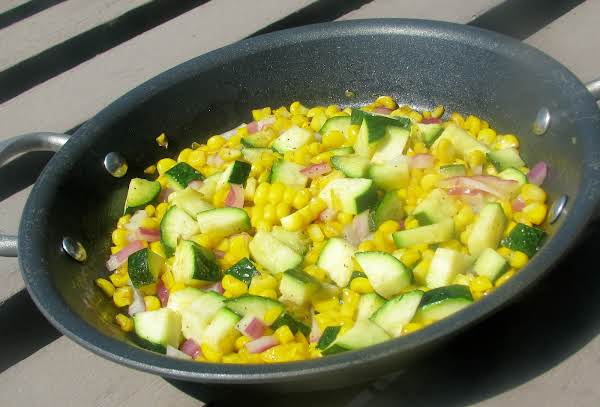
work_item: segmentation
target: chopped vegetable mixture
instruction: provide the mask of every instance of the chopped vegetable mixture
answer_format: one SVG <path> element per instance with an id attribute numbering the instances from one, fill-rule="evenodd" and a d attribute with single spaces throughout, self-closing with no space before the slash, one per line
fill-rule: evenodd
<path id="1" fill-rule="evenodd" d="M 546 234 L 540 227 L 547 215 L 546 194 L 541 187 L 548 169 L 543 161 L 528 169 L 519 152 L 519 140 L 514 134 L 498 134 L 484 119 L 453 113 L 445 119 L 443 106 L 422 113 L 396 103 L 390 96 L 381 96 L 373 103 L 358 109 L 318 106 L 309 108 L 296 101 L 288 107 L 253 109 L 253 121 L 180 151 L 176 159 L 164 158 L 144 170 L 146 177 L 131 179 L 123 214 L 112 233 L 113 251 L 106 265 L 112 274 L 95 282 L 121 311 L 114 321 L 143 347 L 175 357 L 222 363 L 268 363 L 305 360 L 361 348 L 415 332 L 481 299 L 521 270 L 542 244 Z M 161 134 L 156 141 L 161 147 L 168 148 L 168 135 Z"/>

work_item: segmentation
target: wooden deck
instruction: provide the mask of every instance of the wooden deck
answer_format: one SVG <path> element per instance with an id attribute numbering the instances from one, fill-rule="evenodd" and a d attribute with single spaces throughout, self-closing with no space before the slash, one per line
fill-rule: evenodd
<path id="1" fill-rule="evenodd" d="M 259 2 L 232 0 L 175 1 L 155 0 L 74 0 L 57 1 L 31 0 L 0 0 L 0 139 L 38 130 L 65 132 L 74 129 L 122 94 L 163 71 L 191 58 L 266 30 L 322 21 L 385 17 L 405 17 L 448 21 L 491 28 L 516 37 L 544 51 L 568 67 L 584 82 L 600 76 L 600 55 L 598 51 L 600 0 L 570 0 L 546 6 L 542 0 L 505 1 L 501 0 L 369 0 L 357 1 L 305 0 L 263 0 Z M 541 341 L 538 348 L 527 344 L 519 351 L 540 352 L 544 360 L 533 357 L 535 368 L 517 362 L 520 342 L 513 339 L 524 331 L 535 336 L 528 325 L 526 305 L 519 304 L 514 320 L 504 312 L 494 321 L 507 329 L 497 339 L 488 323 L 472 341 L 493 340 L 488 346 L 473 345 L 473 349 L 489 352 L 472 356 L 483 359 L 495 352 L 499 354 L 487 368 L 497 372 L 471 371 L 487 365 L 450 360 L 456 370 L 430 375 L 443 383 L 432 393 L 424 386 L 402 386 L 403 378 L 382 390 L 358 389 L 336 392 L 311 401 L 312 405 L 351 406 L 413 404 L 419 405 L 478 404 L 485 406 L 521 405 L 576 406 L 600 405 L 600 389 L 596 384 L 600 371 L 600 339 L 596 325 L 565 323 L 574 333 L 561 332 L 563 343 Z M 23 352 L 0 351 L 0 406 L 140 406 L 157 405 L 198 406 L 200 402 L 158 377 L 128 369 L 94 355 L 61 336 L 40 321 L 41 338 L 30 339 L 38 330 L 37 325 L 25 331 L 21 323 L 16 331 L 0 336 L 0 349 L 14 349 L 17 341 Z M 0 272 L 4 276 L 0 291 L 0 323 L 17 319 L 13 315 L 34 315 L 37 311 L 20 291 L 24 289 L 16 259 L 0 259 Z M 0 231 L 7 233 L 16 233 L 20 212 L 30 190 L 23 180 L 23 189 L 0 204 Z M 290 406 L 308 402 L 301 398 L 290 400 L 284 397 L 260 403 L 273 406 L 283 400 Z M 599 248 L 589 244 L 581 246 L 580 255 L 592 253 Z M 592 307 L 587 317 L 598 320 L 598 306 Z M 6 180 L 0 180 L 0 196 L 6 196 Z M 469 394 L 470 386 L 481 386 L 481 393 Z M 37 162 L 42 166 L 48 155 L 40 154 Z M 503 344 L 517 347 L 512 354 Z M 23 177 L 34 181 L 35 172 Z M 528 372 L 511 374 L 512 368 Z M 596 281 L 585 274 L 584 281 Z"/>

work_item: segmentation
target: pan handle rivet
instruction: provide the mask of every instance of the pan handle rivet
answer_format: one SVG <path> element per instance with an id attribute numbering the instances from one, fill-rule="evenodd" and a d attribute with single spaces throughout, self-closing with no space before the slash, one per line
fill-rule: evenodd
<path id="1" fill-rule="evenodd" d="M 78 241 L 70 237 L 64 237 L 62 241 L 62 248 L 65 253 L 74 259 L 79 262 L 84 262 L 87 258 L 87 254 L 85 249 L 82 244 Z"/>
<path id="2" fill-rule="evenodd" d="M 113 176 L 117 178 L 121 178 L 127 173 L 128 167 L 127 163 L 123 157 L 119 153 L 115 152 L 110 152 L 105 156 L 104 161 L 104 166 L 107 171 Z"/>
<path id="3" fill-rule="evenodd" d="M 568 195 L 561 195 L 553 202 L 549 209 L 548 216 L 548 220 L 550 224 L 554 224 L 565 210 L 568 199 Z"/>
<path id="4" fill-rule="evenodd" d="M 538 111 L 534 122 L 532 126 L 532 132 L 536 135 L 543 135 L 547 131 L 550 124 L 551 118 L 550 112 L 547 107 L 542 107 Z"/>

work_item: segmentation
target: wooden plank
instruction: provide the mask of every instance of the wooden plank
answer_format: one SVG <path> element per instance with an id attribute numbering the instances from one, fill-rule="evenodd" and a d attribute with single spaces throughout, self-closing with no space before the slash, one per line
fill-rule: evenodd
<path id="1" fill-rule="evenodd" d="M 446 0 L 443 2 L 436 0 L 422 0 L 418 2 L 407 0 L 375 0 L 372 2 L 368 3 L 359 9 L 345 15 L 339 20 L 389 17 L 390 18 L 415 18 L 437 20 L 461 23 L 466 23 L 491 8 L 503 2 L 503 0 Z"/>
<path id="2" fill-rule="evenodd" d="M 104 359 L 89 352 L 65 337 L 61 337 L 23 361 L 2 373 L 0 383 L 0 405 L 8 407 L 13 406 L 45 407 L 51 405 L 72 406 L 122 407 L 143 406 L 170 406 L 187 407 L 198 406 L 202 404 L 173 387 L 159 377 L 127 368 Z"/>
<path id="3" fill-rule="evenodd" d="M 0 14 L 13 9 L 19 6 L 28 2 L 30 0 L 2 0 L 2 2 L 0 2 Z"/>
<path id="4" fill-rule="evenodd" d="M 597 20 L 600 15 L 600 0 L 589 0 L 575 8 L 529 38 L 525 42 L 538 48 L 552 56 L 567 67 L 584 82 L 600 77 L 600 54 L 598 50 L 598 39 L 600 35 L 600 25 Z"/>
<path id="5" fill-rule="evenodd" d="M 152 0 L 71 0 L 57 5 L 14 24 L 0 30 L 0 71 L 1 71 L 64 41 L 97 26 L 110 21 L 130 10 L 147 3 Z"/>

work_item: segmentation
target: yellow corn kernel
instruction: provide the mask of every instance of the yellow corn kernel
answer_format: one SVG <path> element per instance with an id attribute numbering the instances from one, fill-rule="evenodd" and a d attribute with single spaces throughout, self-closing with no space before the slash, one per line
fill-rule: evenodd
<path id="1" fill-rule="evenodd" d="M 309 111 L 309 109 L 304 106 L 298 101 L 293 101 L 290 106 L 289 111 L 292 114 L 299 114 L 306 115 Z"/>
<path id="2" fill-rule="evenodd" d="M 269 183 L 260 183 L 256 189 L 256 190 L 254 194 L 254 203 L 257 205 L 263 205 L 267 204 L 269 199 L 270 185 Z"/>
<path id="3" fill-rule="evenodd" d="M 144 169 L 144 173 L 150 175 L 151 175 L 155 174 L 157 169 L 155 165 L 150 165 Z"/>
<path id="4" fill-rule="evenodd" d="M 376 250 L 376 246 L 375 243 L 371 240 L 365 240 L 361 242 L 358 247 L 358 251 L 372 251 Z"/>
<path id="5" fill-rule="evenodd" d="M 240 356 L 234 353 L 230 354 L 227 354 L 222 356 L 221 362 L 226 364 L 229 363 L 233 364 L 238 363 L 242 363 L 240 359 Z"/>
<path id="6" fill-rule="evenodd" d="M 177 162 L 187 162 L 188 158 L 190 154 L 193 150 L 189 148 L 184 148 L 179 154 L 177 158 Z"/>
<path id="7" fill-rule="evenodd" d="M 323 111 L 318 111 L 312 118 L 310 124 L 310 128 L 315 132 L 319 131 L 327 119 L 328 118 L 325 112 Z"/>
<path id="8" fill-rule="evenodd" d="M 524 253 L 519 251 L 514 251 L 511 255 L 509 260 L 510 266 L 516 269 L 520 269 L 524 267 L 528 262 L 529 261 L 529 257 Z"/>
<path id="9" fill-rule="evenodd" d="M 457 125 L 462 128 L 464 128 L 465 123 L 465 119 L 464 118 L 461 114 L 457 112 L 453 112 L 451 115 L 450 120 L 454 122 Z"/>
<path id="10" fill-rule="evenodd" d="M 529 217 L 524 213 L 522 212 L 518 212 L 513 215 L 513 218 L 515 222 L 524 224 L 528 226 L 532 226 L 532 222 L 531 224 Z"/>
<path id="11" fill-rule="evenodd" d="M 175 282 L 170 289 L 170 291 L 171 293 L 176 292 L 185 288 L 186 288 L 186 285 L 182 282 Z"/>
<path id="12" fill-rule="evenodd" d="M 146 310 L 147 311 L 153 311 L 158 309 L 161 308 L 161 304 L 159 299 L 155 296 L 153 295 L 149 295 L 151 296 L 145 296 L 144 299 Z"/>
<path id="13" fill-rule="evenodd" d="M 334 148 L 342 146 L 346 140 L 342 132 L 337 130 L 333 130 L 325 133 L 322 138 L 322 145 L 328 148 Z"/>
<path id="14" fill-rule="evenodd" d="M 223 147 L 226 142 L 226 140 L 222 137 L 218 135 L 216 135 L 211 137 L 207 140 L 206 145 L 208 147 L 209 151 L 214 152 L 218 151 L 221 147 Z"/>
<path id="15" fill-rule="evenodd" d="M 402 335 L 406 335 L 419 330 L 423 328 L 425 326 L 422 324 L 417 322 L 413 322 L 405 325 L 402 329 Z"/>
<path id="16" fill-rule="evenodd" d="M 206 154 L 204 151 L 198 150 L 193 150 L 189 155 L 187 159 L 187 163 L 196 169 L 200 169 L 202 167 L 206 164 Z"/>
<path id="17" fill-rule="evenodd" d="M 457 276 L 453 279 L 453 284 L 458 284 L 468 286 L 470 285 L 470 281 L 472 280 L 473 276 L 464 274 L 460 273 L 462 274 L 455 275 Z"/>
<path id="18" fill-rule="evenodd" d="M 201 343 L 201 348 L 202 354 L 207 361 L 215 363 L 221 362 L 223 355 L 222 353 L 215 349 L 214 349 L 209 345 L 205 343 Z"/>
<path id="19" fill-rule="evenodd" d="M 96 285 L 109 297 L 112 297 L 115 291 L 115 286 L 109 281 L 103 278 L 99 278 L 95 280 Z"/>
<path id="20" fill-rule="evenodd" d="M 310 239 L 315 242 L 319 242 L 323 241 L 325 237 L 321 229 L 318 224 L 312 224 L 307 227 L 307 233 Z"/>
<path id="21" fill-rule="evenodd" d="M 487 290 L 491 289 L 493 286 L 491 282 L 487 277 L 483 276 L 477 276 L 470 281 L 470 287 L 471 291 L 476 292 L 484 292 Z"/>
<path id="22" fill-rule="evenodd" d="M 533 225 L 540 225 L 545 220 L 547 213 L 547 207 L 544 203 L 534 202 L 529 204 L 523 208 L 522 212 Z"/>
<path id="23" fill-rule="evenodd" d="M 504 284 L 512 277 L 513 277 L 516 272 L 514 269 L 510 269 L 504 274 L 498 278 L 495 282 L 495 287 L 499 287 Z"/>
<path id="24" fill-rule="evenodd" d="M 416 282 L 420 285 L 424 285 L 425 283 L 425 279 L 428 272 L 431 261 L 430 259 L 424 259 L 416 265 L 413 269 L 413 274 Z"/>
<path id="25" fill-rule="evenodd" d="M 124 246 L 128 244 L 128 230 L 124 229 L 115 229 L 112 234 L 112 242 L 117 246 Z"/>
<path id="26" fill-rule="evenodd" d="M 485 144 L 490 145 L 492 145 L 496 139 L 497 136 L 496 131 L 490 128 L 485 128 L 480 130 L 477 134 L 477 139 Z"/>
<path id="27" fill-rule="evenodd" d="M 115 321 L 116 323 L 122 331 L 126 332 L 130 332 L 133 330 L 134 326 L 133 320 L 132 318 L 121 313 L 120 313 L 115 316 Z"/>
<path id="28" fill-rule="evenodd" d="M 275 330 L 274 335 L 278 340 L 280 344 L 286 344 L 291 342 L 294 341 L 294 336 L 290 329 L 287 325 L 283 325 Z"/>
<path id="29" fill-rule="evenodd" d="M 382 106 L 388 109 L 394 110 L 397 106 L 396 102 L 389 96 L 379 96 L 375 101 L 375 105 L 378 106 Z"/>
<path id="30" fill-rule="evenodd" d="M 260 296 L 269 298 L 273 299 L 277 299 L 278 297 L 277 292 L 273 289 L 268 289 L 264 290 L 258 294 Z"/>
<path id="31" fill-rule="evenodd" d="M 298 210 L 304 207 L 309 203 L 311 196 L 310 191 L 308 189 L 304 189 L 297 191 L 297 193 L 296 193 L 292 204 L 294 208 Z"/>
<path id="32" fill-rule="evenodd" d="M 265 313 L 264 319 L 265 317 L 265 322 L 267 325 L 271 325 L 273 323 L 278 319 L 281 314 L 281 310 L 279 307 L 275 307 L 270 309 Z"/>
<path id="33" fill-rule="evenodd" d="M 255 228 L 259 231 L 270 231 L 273 225 L 272 222 L 266 219 L 261 219 L 257 221 L 256 224 Z"/>
<path id="34" fill-rule="evenodd" d="M 118 228 L 123 229 L 127 223 L 129 223 L 131 216 L 132 215 L 129 214 L 122 216 L 118 219 L 117 226 Z"/>
<path id="35" fill-rule="evenodd" d="M 326 274 L 324 270 L 317 266 L 313 264 L 308 266 L 304 268 L 304 272 L 305 272 L 313 277 L 319 281 L 324 281 L 326 277 Z"/>
<path id="36" fill-rule="evenodd" d="M 161 202 L 163 203 L 158 204 L 155 209 L 155 217 L 158 222 L 159 222 L 163 219 L 162 218 L 168 209 L 168 204 L 165 202 Z"/>
<path id="37" fill-rule="evenodd" d="M 350 285 L 351 290 L 361 294 L 371 293 L 375 291 L 374 290 L 368 279 L 364 277 L 357 277 L 353 279 L 352 278 Z"/>
<path id="38" fill-rule="evenodd" d="M 174 278 L 171 272 L 172 271 L 165 271 L 161 276 L 161 280 L 166 288 L 169 290 L 172 288 L 175 283 Z"/>
<path id="39" fill-rule="evenodd" d="M 482 151 L 478 150 L 473 150 L 465 154 L 465 159 L 468 164 L 471 168 L 478 166 L 480 166 L 484 164 L 486 160 L 485 154 Z"/>
<path id="40" fill-rule="evenodd" d="M 227 148 L 221 148 L 218 153 L 221 158 L 225 161 L 232 161 L 237 159 L 241 157 L 241 150 L 237 149 Z"/>
<path id="41" fill-rule="evenodd" d="M 333 223 L 334 222 L 329 222 L 324 224 L 323 223 L 322 229 L 325 236 L 329 238 L 337 236 L 341 233 L 340 229 L 336 227 Z"/>
<path id="42" fill-rule="evenodd" d="M 276 207 L 273 203 L 269 203 L 264 206 L 264 207 L 262 216 L 264 220 L 269 221 L 267 222 L 273 223 L 277 220 Z"/>
<path id="43" fill-rule="evenodd" d="M 404 224 L 405 229 L 413 229 L 419 227 L 419 223 L 418 220 L 412 217 L 407 217 L 405 221 L 405 226 Z"/>
<path id="44" fill-rule="evenodd" d="M 441 178 L 442 177 L 438 174 L 427 174 L 422 177 L 420 183 L 421 188 L 426 192 L 431 190 L 436 187 Z"/>
<path id="45" fill-rule="evenodd" d="M 162 175 L 178 163 L 174 160 L 169 158 L 165 158 L 160 160 L 157 162 L 157 169 L 160 175 Z"/>
<path id="46" fill-rule="evenodd" d="M 115 287 L 126 287 L 129 281 L 129 278 L 127 273 L 121 273 L 115 272 L 109 276 L 109 278 L 112 283 Z"/>
<path id="47" fill-rule="evenodd" d="M 247 287 L 245 283 L 232 276 L 233 275 L 226 274 L 222 280 L 222 285 L 224 289 L 233 293 L 236 297 L 245 294 L 247 291 Z"/>
<path id="48" fill-rule="evenodd" d="M 441 118 L 444 113 L 444 106 L 440 105 L 438 105 L 432 110 L 431 115 L 434 118 Z"/>
<path id="49" fill-rule="evenodd" d="M 239 351 L 241 349 L 245 347 L 245 344 L 251 341 L 252 341 L 252 339 L 246 336 L 242 335 L 243 336 L 238 337 L 234 343 L 234 348 Z"/>
<path id="50" fill-rule="evenodd" d="M 113 295 L 113 301 L 117 307 L 122 307 L 130 305 L 132 301 L 133 295 L 132 288 L 128 286 L 124 286 L 116 289 Z"/>
<path id="51" fill-rule="evenodd" d="M 495 145 L 494 143 L 494 148 L 497 149 L 518 148 L 519 146 L 519 141 L 517 137 L 515 135 L 511 134 L 506 134 L 508 135 L 498 136 Z"/>
<path id="52" fill-rule="evenodd" d="M 522 186 L 520 195 L 523 200 L 527 203 L 531 203 L 535 202 L 544 203 L 546 200 L 547 196 L 544 190 L 538 186 L 534 184 L 529 184 L 529 183 Z"/>
<path id="53" fill-rule="evenodd" d="M 168 140 L 166 135 L 164 134 L 166 133 L 161 133 L 155 140 L 157 144 L 161 147 L 168 148 Z"/>
<path id="54" fill-rule="evenodd" d="M 458 230 L 462 230 L 470 223 L 474 221 L 475 215 L 472 209 L 469 205 L 464 205 L 455 216 L 454 219 L 455 225 Z"/>
<path id="55" fill-rule="evenodd" d="M 151 284 L 147 284 L 140 287 L 139 290 L 144 296 L 152 296 L 156 294 L 156 283 L 149 283 Z"/>
<path id="56" fill-rule="evenodd" d="M 465 122 L 465 126 L 469 133 L 470 133 L 474 136 L 476 136 L 480 130 L 481 128 L 481 121 L 478 117 L 473 115 L 469 115 L 466 119 Z"/>
<path id="57" fill-rule="evenodd" d="M 399 230 L 401 228 L 400 227 L 399 223 L 393 220 L 386 220 L 378 227 L 378 231 L 384 234 L 390 234 Z"/>
<path id="58" fill-rule="evenodd" d="M 400 258 L 400 261 L 409 268 L 414 266 L 420 259 L 421 261 L 421 254 L 419 251 L 412 248 L 410 248 L 405 250 L 402 254 Z"/>
<path id="59" fill-rule="evenodd" d="M 443 139 L 439 141 L 436 150 L 435 148 L 434 155 L 443 163 L 452 163 L 456 156 L 456 151 L 451 141 L 447 139 Z"/>

